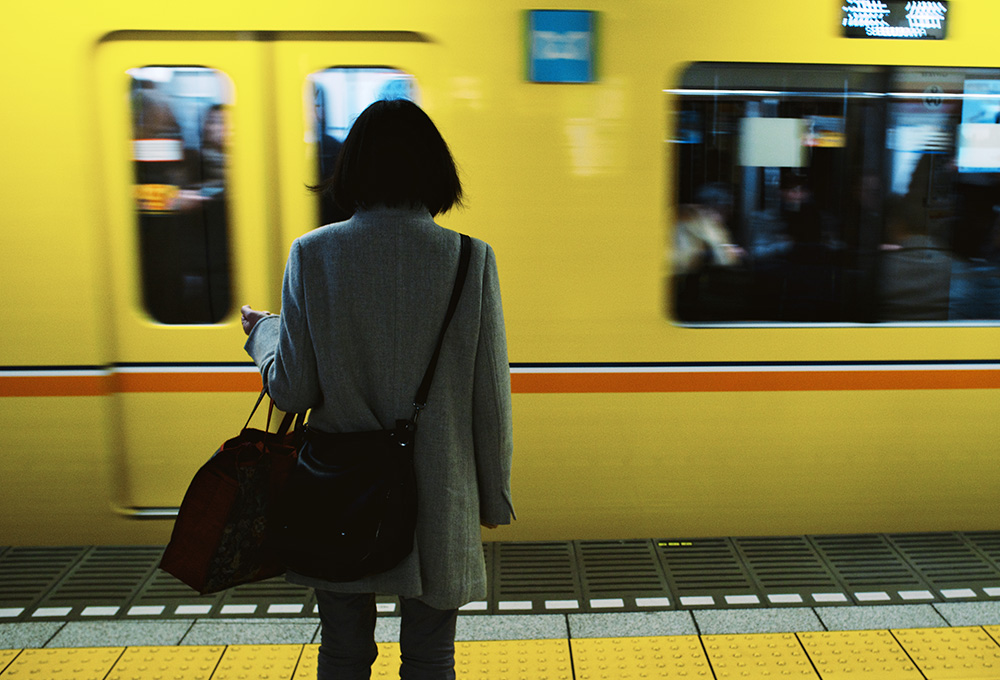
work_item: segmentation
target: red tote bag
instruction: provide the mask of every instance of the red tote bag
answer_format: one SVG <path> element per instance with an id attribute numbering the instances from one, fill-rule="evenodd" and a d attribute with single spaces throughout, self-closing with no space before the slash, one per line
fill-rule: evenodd
<path id="1" fill-rule="evenodd" d="M 169 543 L 161 559 L 160 567 L 201 594 L 213 593 L 242 584 L 268 579 L 282 574 L 285 569 L 276 558 L 271 545 L 271 529 L 274 508 L 297 457 L 297 430 L 288 433 L 294 414 L 286 414 L 276 434 L 249 428 L 249 422 L 264 396 L 262 392 L 246 425 L 238 436 L 225 442 L 195 475 L 182 501 Z M 268 428 L 271 416 L 269 409 Z"/>

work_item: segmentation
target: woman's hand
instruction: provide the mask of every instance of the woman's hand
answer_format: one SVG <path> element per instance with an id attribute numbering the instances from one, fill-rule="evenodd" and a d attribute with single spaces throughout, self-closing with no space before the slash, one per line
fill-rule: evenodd
<path id="1" fill-rule="evenodd" d="M 242 318 L 241 318 L 243 330 L 248 336 L 259 320 L 272 314 L 266 311 L 259 311 L 252 309 L 249 305 L 245 305 L 241 309 Z"/>
<path id="2" fill-rule="evenodd" d="M 495 529 L 499 526 L 496 524 L 492 524 L 481 520 L 481 526 L 487 529 Z"/>

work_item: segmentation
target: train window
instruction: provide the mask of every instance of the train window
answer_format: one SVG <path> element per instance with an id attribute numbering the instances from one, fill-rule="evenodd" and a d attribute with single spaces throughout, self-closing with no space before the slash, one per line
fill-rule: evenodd
<path id="1" fill-rule="evenodd" d="M 377 68 L 337 67 L 310 74 L 308 88 L 312 98 L 312 108 L 310 112 L 314 124 L 307 134 L 312 136 L 306 140 L 317 144 L 317 182 L 321 183 L 332 176 L 340 148 L 356 117 L 373 102 L 386 99 L 407 99 L 417 102 L 417 90 L 415 78 L 405 72 L 388 68 Z M 331 193 L 325 192 L 319 195 L 319 226 L 347 219 L 350 214 L 337 206 Z"/>
<path id="2" fill-rule="evenodd" d="M 226 107 L 231 100 L 232 84 L 224 74 L 204 67 L 155 67 L 130 69 L 133 133 L 134 190 L 138 220 L 141 277 L 145 310 L 158 322 L 166 324 L 211 324 L 220 321 L 231 309 L 226 166 Z"/>
<path id="3" fill-rule="evenodd" d="M 676 160 L 676 207 L 669 264 L 672 316 L 684 323 L 994 323 L 1000 319 L 1000 70 L 858 66 L 695 64 L 687 70 L 679 87 L 668 92 L 677 97 L 673 140 Z"/>

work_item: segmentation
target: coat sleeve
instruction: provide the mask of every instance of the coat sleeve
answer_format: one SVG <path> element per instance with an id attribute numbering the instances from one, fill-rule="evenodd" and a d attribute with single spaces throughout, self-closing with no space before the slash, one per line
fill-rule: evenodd
<path id="1" fill-rule="evenodd" d="M 497 268 L 492 248 L 487 244 L 484 270 L 480 332 L 476 357 L 473 402 L 473 428 L 481 520 L 493 524 L 508 524 L 515 517 L 511 498 L 510 481 L 513 447 L 510 376 L 506 339 Z"/>
<path id="2" fill-rule="evenodd" d="M 261 371 L 264 387 L 278 408 L 286 412 L 301 413 L 318 404 L 321 398 L 315 354 L 305 312 L 305 298 L 300 244 L 297 239 L 293 244 L 285 270 L 282 291 L 281 315 L 267 317 L 258 322 L 248 337 L 245 348 Z"/>

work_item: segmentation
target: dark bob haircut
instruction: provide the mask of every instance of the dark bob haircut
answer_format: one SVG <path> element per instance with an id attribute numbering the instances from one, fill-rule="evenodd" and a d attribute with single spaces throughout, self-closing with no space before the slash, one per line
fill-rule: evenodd
<path id="1" fill-rule="evenodd" d="M 352 215 L 356 210 L 382 205 L 397 207 L 424 206 L 435 216 L 461 204 L 462 188 L 450 150 L 434 124 L 422 109 L 408 100 L 378 100 L 363 111 L 353 125 L 339 153 L 332 176 L 313 189 L 331 193 L 337 205 Z"/>

